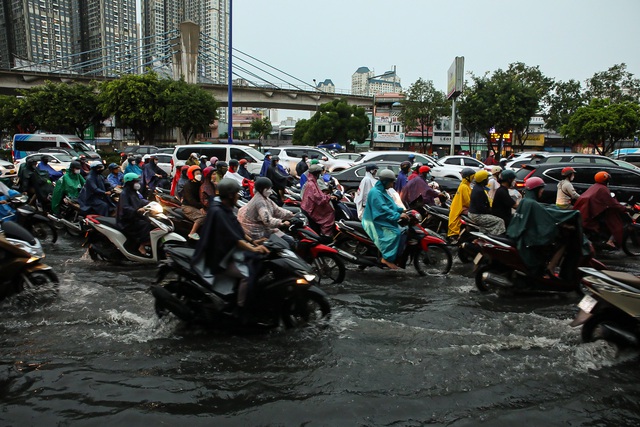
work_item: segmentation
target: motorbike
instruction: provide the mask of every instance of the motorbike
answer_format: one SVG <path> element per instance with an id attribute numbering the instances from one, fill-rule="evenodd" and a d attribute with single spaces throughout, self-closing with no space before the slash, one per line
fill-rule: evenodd
<path id="1" fill-rule="evenodd" d="M 399 259 L 398 266 L 403 267 L 412 262 L 419 275 L 444 275 L 450 271 L 452 264 L 452 255 L 445 241 L 434 232 L 421 225 L 422 219 L 420 214 L 415 211 L 408 211 L 410 219 L 406 230 L 407 236 L 407 242 L 404 250 Z M 381 255 L 373 240 L 367 235 L 360 221 L 346 221 L 342 220 L 336 222 L 337 233 L 335 237 L 333 246 L 337 248 L 340 255 L 347 260 L 357 265 L 362 269 L 373 266 L 381 268 L 387 267 L 380 262 Z"/>
<path id="2" fill-rule="evenodd" d="M 633 256 L 640 256 L 640 212 L 635 212 L 633 207 L 628 206 L 629 212 L 619 214 L 624 224 L 623 239 L 620 247 L 626 255 Z M 606 249 L 610 249 L 606 243 L 611 235 L 606 227 L 602 226 L 600 231 L 585 230 L 586 235 L 597 250 Z"/>
<path id="3" fill-rule="evenodd" d="M 612 271 L 600 271 L 590 268 L 580 268 L 583 274 L 582 283 L 585 295 L 577 306 L 581 309 L 571 324 L 572 327 L 582 326 L 581 335 L 583 342 L 591 342 L 602 339 L 614 344 L 619 348 L 640 347 L 640 278 L 628 273 Z"/>
<path id="4" fill-rule="evenodd" d="M 557 241 L 566 243 L 566 247 L 559 244 L 538 247 L 538 253 L 543 253 L 544 259 L 549 260 L 560 255 L 557 268 L 553 267 L 553 271 L 530 271 L 517 249 L 517 241 L 503 235 L 498 236 L 476 232 L 471 233 L 475 238 L 475 243 L 479 248 L 479 252 L 474 260 L 475 268 L 475 285 L 482 292 L 497 290 L 559 292 L 568 292 L 579 291 L 580 283 L 580 275 L 578 267 L 592 267 L 600 270 L 606 268 L 603 264 L 594 258 L 593 246 L 589 245 L 589 252 L 586 256 L 583 252 L 583 234 L 576 235 L 576 228 L 570 225 L 561 226 L 561 236 Z"/>
<path id="5" fill-rule="evenodd" d="M 308 226 L 308 221 L 305 215 L 301 213 L 294 215 L 290 222 L 289 232 L 296 241 L 295 253 L 306 262 L 310 264 L 318 278 L 320 284 L 340 283 L 345 279 L 346 270 L 344 262 L 338 254 L 338 250 L 322 243 L 323 240 L 319 234 Z"/>
<path id="6" fill-rule="evenodd" d="M 475 238 L 471 233 L 479 230 L 478 226 L 466 215 L 463 214 L 461 218 L 460 234 L 455 244 L 458 248 L 457 255 L 461 262 L 467 263 L 472 261 L 480 250 L 474 242 Z M 448 230 L 448 226 L 449 208 L 435 205 L 424 205 L 423 208 L 425 212 L 425 218 L 422 224 L 425 228 L 431 229 L 440 234 L 446 234 Z"/>
<path id="7" fill-rule="evenodd" d="M 164 207 L 174 208 L 178 208 L 182 206 L 180 199 L 174 196 L 170 195 L 170 191 L 159 187 L 156 187 L 155 191 L 155 195 L 156 201 L 160 203 Z"/>
<path id="8" fill-rule="evenodd" d="M 0 278 L 0 301 L 12 295 L 22 292 L 56 291 L 59 281 L 52 268 L 42 261 L 45 256 L 40 243 L 27 229 L 14 222 L 3 222 L 0 231 L 0 270 L 2 274 Z"/>
<path id="9" fill-rule="evenodd" d="M 65 229 L 69 235 L 77 237 L 82 235 L 84 231 L 84 218 L 81 214 L 80 204 L 75 200 L 67 196 L 65 196 L 59 206 L 59 213 L 56 215 L 51 213 L 47 215 L 56 227 L 60 229 Z"/>
<path id="10" fill-rule="evenodd" d="M 155 227 L 150 234 L 150 244 L 151 256 L 145 256 L 140 254 L 137 249 L 138 245 L 129 241 L 119 229 L 116 222 L 116 218 L 93 215 L 88 215 L 85 219 L 85 223 L 88 229 L 84 246 L 88 246 L 88 253 L 93 260 L 118 261 L 127 260 L 147 264 L 153 264 L 166 257 L 166 248 L 171 245 L 186 245 L 186 239 L 175 232 L 173 223 L 163 212 L 162 206 L 156 202 L 151 202 L 144 207 L 145 214 Z"/>
<path id="11" fill-rule="evenodd" d="M 25 228 L 38 239 L 42 242 L 49 243 L 56 243 L 58 236 L 57 231 L 50 220 L 46 215 L 39 211 L 32 205 L 28 203 L 29 199 L 27 195 L 21 195 L 13 197 L 9 201 L 10 205 L 15 211 L 15 218 L 16 222 Z M 10 218 L 3 218 L 4 221 Z"/>
<path id="12" fill-rule="evenodd" d="M 238 315 L 237 304 L 237 293 L 238 279 L 223 275 L 215 275 L 202 263 L 192 265 L 195 249 L 174 247 L 167 249 L 168 259 L 161 263 L 156 283 L 151 289 L 155 302 L 155 309 L 158 316 L 162 317 L 171 313 L 183 321 L 207 325 L 253 326 L 276 327 L 282 322 L 286 327 L 292 327 L 315 320 L 328 317 L 331 310 L 325 293 L 316 287 L 317 279 L 310 266 L 289 249 L 287 243 L 276 235 L 272 235 L 264 244 L 270 251 L 269 255 L 264 255 L 260 262 L 260 270 L 250 295 L 250 304 L 247 308 L 250 314 L 251 321 Z M 178 277 L 174 280 L 164 281 L 169 275 Z"/>

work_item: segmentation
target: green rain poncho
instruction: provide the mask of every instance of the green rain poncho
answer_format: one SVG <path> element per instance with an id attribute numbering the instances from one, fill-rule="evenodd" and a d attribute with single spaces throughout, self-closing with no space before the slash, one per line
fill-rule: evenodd
<path id="1" fill-rule="evenodd" d="M 84 186 L 85 180 L 80 174 L 66 173 L 56 184 L 53 193 L 51 202 L 52 204 L 52 210 L 55 214 L 59 214 L 59 206 L 64 197 L 67 196 L 73 199 L 77 198 L 81 189 Z"/>
<path id="2" fill-rule="evenodd" d="M 367 234 L 371 237 L 382 254 L 383 259 L 393 262 L 397 259 L 402 230 L 398 224 L 403 209 L 398 206 L 384 188 L 384 184 L 379 180 L 369 192 L 363 214 L 362 223 L 363 227 Z"/>
<path id="3" fill-rule="evenodd" d="M 577 228 L 572 236 L 577 241 L 568 243 L 581 247 L 583 242 L 580 212 L 563 210 L 554 206 L 542 204 L 536 201 L 535 190 L 527 190 L 516 211 L 507 230 L 507 235 L 517 241 L 517 248 L 524 263 L 533 271 L 544 268 L 547 258 L 546 251 L 540 250 L 542 246 L 547 246 L 556 242 L 560 235 L 561 231 L 559 226 L 564 223 L 569 223 Z"/>

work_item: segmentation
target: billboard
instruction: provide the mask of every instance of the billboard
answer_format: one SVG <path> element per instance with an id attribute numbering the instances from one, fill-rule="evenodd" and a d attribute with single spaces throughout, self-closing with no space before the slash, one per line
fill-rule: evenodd
<path id="1" fill-rule="evenodd" d="M 464 57 L 456 57 L 453 62 L 448 72 L 447 81 L 447 99 L 454 98 L 461 94 L 463 90 L 464 80 Z"/>

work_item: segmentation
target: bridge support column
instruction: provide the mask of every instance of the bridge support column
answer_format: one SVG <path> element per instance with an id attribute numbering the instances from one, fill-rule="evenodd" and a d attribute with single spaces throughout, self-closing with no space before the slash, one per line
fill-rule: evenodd
<path id="1" fill-rule="evenodd" d="M 183 77 L 186 82 L 192 84 L 197 84 L 198 54 L 198 49 L 200 38 L 200 27 L 195 23 L 190 21 L 186 21 L 181 23 L 179 27 L 180 31 L 180 35 L 176 44 L 173 48 L 173 78 L 177 80 Z"/>

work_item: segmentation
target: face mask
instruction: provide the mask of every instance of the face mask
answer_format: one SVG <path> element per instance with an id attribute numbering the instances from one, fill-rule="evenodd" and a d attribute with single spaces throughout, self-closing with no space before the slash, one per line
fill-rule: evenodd
<path id="1" fill-rule="evenodd" d="M 73 172 L 75 174 L 79 174 L 82 172 L 78 169 L 74 169 Z"/>
<path id="2" fill-rule="evenodd" d="M 271 193 L 271 189 L 269 188 L 270 189 L 266 189 L 262 190 L 261 195 L 262 193 L 263 197 L 268 198 L 269 198 L 269 197 Z"/>
<path id="3" fill-rule="evenodd" d="M 202 179 L 202 175 L 198 174 L 194 176 L 194 179 L 197 181 L 201 181 Z"/>
<path id="4" fill-rule="evenodd" d="M 426 178 L 427 181 L 429 181 L 433 178 L 432 177 L 431 173 L 427 173 Z"/>
<path id="5" fill-rule="evenodd" d="M 139 183 L 134 183 L 133 187 L 135 191 L 136 190 L 137 191 L 141 189 L 141 184 Z"/>

